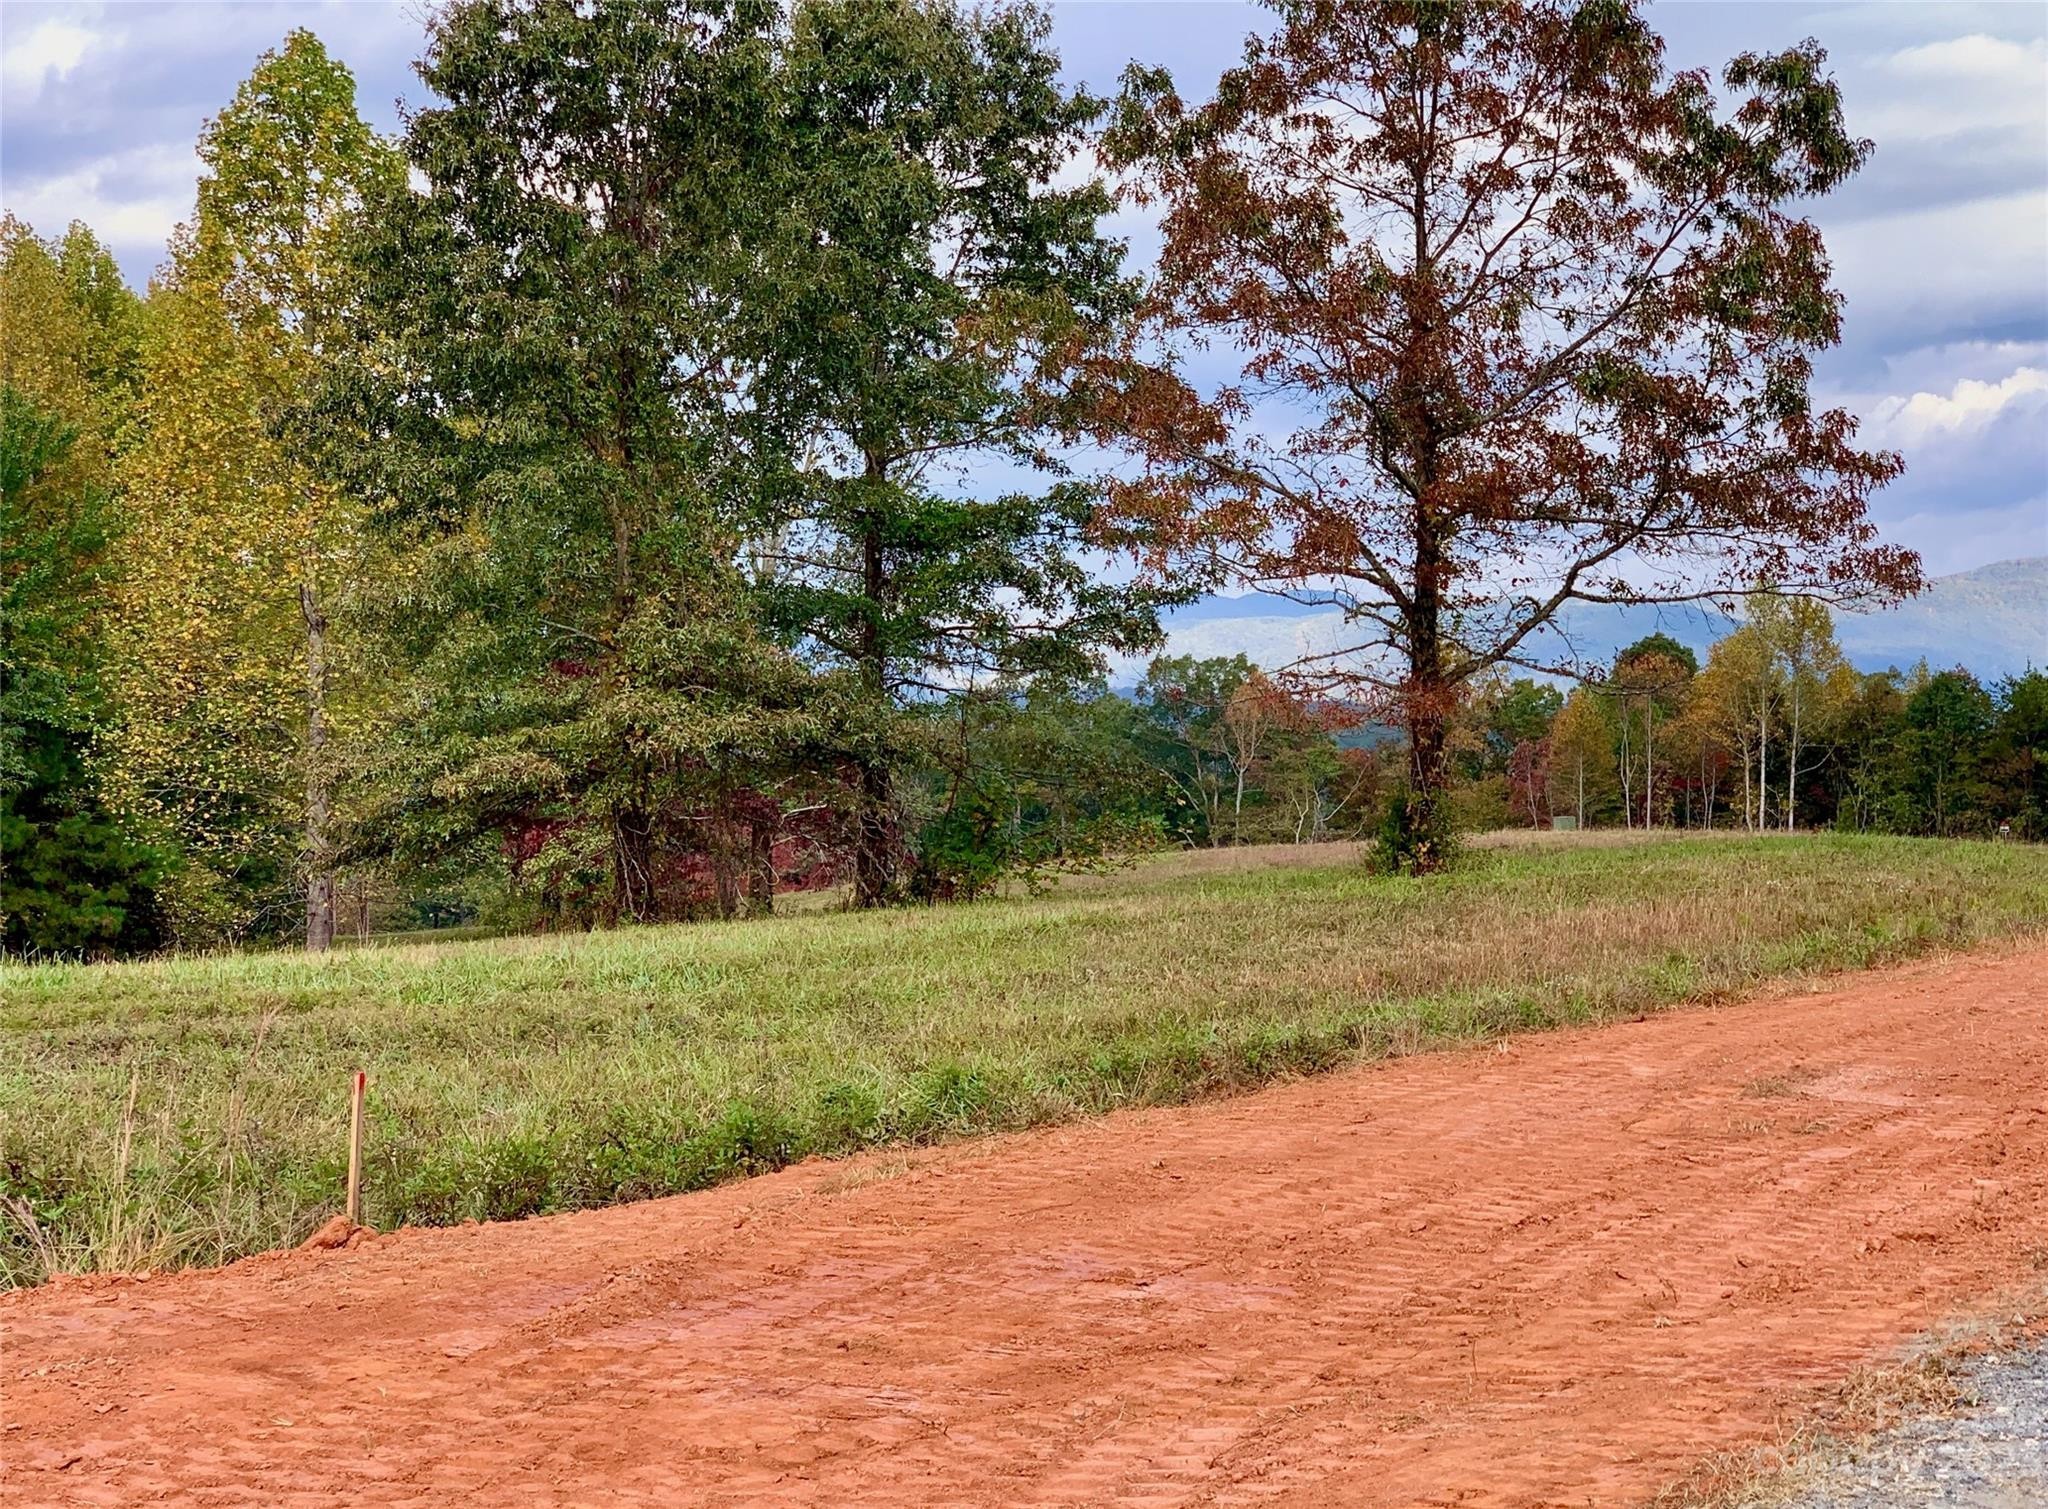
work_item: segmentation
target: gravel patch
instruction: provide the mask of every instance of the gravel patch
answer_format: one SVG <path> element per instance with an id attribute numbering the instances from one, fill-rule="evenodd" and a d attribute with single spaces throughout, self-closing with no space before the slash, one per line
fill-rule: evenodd
<path id="1" fill-rule="evenodd" d="M 2048 1506 L 2048 1345 L 1978 1357 L 1958 1377 L 1967 1406 L 1954 1415 L 1913 1420 L 1844 1453 L 1801 1479 L 1802 1491 L 1784 1502 L 1787 1509 L 2038 1509 Z"/>

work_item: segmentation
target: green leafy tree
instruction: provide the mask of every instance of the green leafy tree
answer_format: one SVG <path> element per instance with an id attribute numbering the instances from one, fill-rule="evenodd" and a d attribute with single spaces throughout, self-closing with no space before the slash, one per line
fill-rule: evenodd
<path id="1" fill-rule="evenodd" d="M 56 242 L 45 242 L 13 215 L 0 215 L 0 306 L 7 316 L 0 323 L 0 374 L 19 394 L 70 429 L 76 437 L 61 462 L 72 480 L 103 490 L 110 484 L 114 460 L 129 420 L 139 374 L 141 303 L 122 281 L 112 256 L 85 225 L 74 222 Z M 54 483 L 64 479 L 51 472 L 43 480 Z"/>
<path id="2" fill-rule="evenodd" d="M 1786 691 L 1778 641 L 1773 626 L 1780 600 L 1765 594 L 1752 597 L 1745 603 L 1745 621 L 1734 631 L 1715 643 L 1691 690 L 1700 746 L 1722 749 L 1741 761 L 1744 825 L 1755 832 L 1768 826 L 1772 742 L 1778 730 Z"/>
<path id="3" fill-rule="evenodd" d="M 90 954 L 137 952 L 159 942 L 156 890 L 170 867 L 171 855 L 141 838 L 102 797 L 96 765 L 112 710 L 107 679 L 110 542 L 122 525 L 111 484 L 134 398 L 140 308 L 104 248 L 83 224 L 46 243 L 11 215 L 0 225 L 0 483 L 0 916 L 7 949 Z"/>
<path id="4" fill-rule="evenodd" d="M 2048 672 L 2032 671 L 2006 679 L 1998 689 L 1998 719 L 1986 760 L 1987 774 L 1999 799 L 1997 817 L 2010 821 L 2017 835 L 2036 839 L 2048 837 Z"/>
<path id="5" fill-rule="evenodd" d="M 761 427 L 737 303 L 752 293 L 775 189 L 775 7 L 718 0 L 603 0 L 587 5 L 468 0 L 438 14 L 420 76 L 441 101 L 411 118 L 405 148 L 419 185 L 380 198 L 358 252 L 365 290 L 365 353 L 330 402 L 386 544 L 403 564 L 376 607 L 382 645 L 405 678 L 391 740 L 368 770 L 362 842 L 392 845 L 417 863 L 501 844 L 551 869 L 565 903 L 623 922 L 677 915 L 688 901 L 675 879 L 690 857 L 711 853 L 731 898 L 740 827 L 769 829 L 834 716 L 818 707 L 804 666 L 759 633 L 744 562 L 771 530 L 760 499 L 776 469 Z"/>
<path id="6" fill-rule="evenodd" d="M 790 516 L 768 550 L 778 620 L 826 665 L 849 676 L 864 712 L 848 750 L 857 789 L 856 904 L 883 903 L 900 888 L 904 850 L 897 781 L 932 705 L 969 688 L 1089 677 L 1103 648 L 1139 649 L 1156 641 L 1152 593 L 1105 583 L 1082 558 L 1099 490 L 1065 471 L 1045 441 L 1060 420 L 1063 369 L 1128 311 L 1133 291 L 1118 272 L 1122 249 L 1098 228 L 1110 200 L 1099 181 L 1071 173 L 1100 103 L 1061 88 L 1044 11 L 1013 3 L 973 11 L 945 0 L 809 0 L 795 7 L 782 75 L 783 173 L 769 275 L 749 298 L 765 344 L 760 394 L 788 435 L 801 441 Z M 970 461 L 1007 468 L 1017 486 L 969 488 L 960 471 Z"/>
<path id="7" fill-rule="evenodd" d="M 1267 793 L 1279 807 L 1287 827 L 1283 835 L 1299 845 L 1358 835 L 1377 807 L 1386 777 L 1384 750 L 1340 747 L 1328 728 L 1312 727 L 1282 742 L 1271 757 L 1262 781 Z"/>
<path id="8" fill-rule="evenodd" d="M 916 827 L 916 858 L 907 883 L 914 898 L 972 898 L 1002 880 L 1019 880 L 1034 887 L 1061 871 L 1098 870 L 1163 841 L 1165 811 L 1155 779 L 1138 754 L 1135 706 L 1097 681 L 1068 686 L 1040 677 L 1003 697 L 954 698 L 947 710 L 945 738 L 930 741 L 932 765 L 910 779 L 906 816 Z"/>
<path id="9" fill-rule="evenodd" d="M 1789 598 L 1778 604 L 1773 623 L 1773 640 L 1782 669 L 1785 687 L 1785 780 L 1784 827 L 1793 830 L 1799 814 L 1803 778 L 1812 775 L 1815 751 L 1826 752 L 1824 736 L 1852 702 L 1857 692 L 1856 678 L 1835 639 L 1832 616 L 1824 604 L 1811 599 Z"/>
<path id="10" fill-rule="evenodd" d="M 1994 723 L 1995 708 L 1991 696 L 1967 671 L 1956 669 L 1935 674 L 1907 700 L 1903 714 L 1905 728 L 1906 788 L 1916 799 L 1927 831 L 1943 837 L 1965 830 L 1983 810 L 1983 794 L 1976 785 L 1983 743 Z"/>
<path id="11" fill-rule="evenodd" d="M 107 797 L 145 832 L 179 847 L 186 859 L 165 898 L 167 922 L 177 943 L 190 947 L 288 931 L 298 870 L 303 796 L 303 640 L 292 582 L 294 530 L 279 527 L 297 513 L 292 468 L 264 419 L 283 394 L 282 378 L 265 345 L 247 338 L 213 281 L 183 278 L 177 268 L 152 294 L 145 322 L 135 444 L 123 455 L 119 476 L 126 520 L 116 545 L 108 675 L 117 715 L 103 738 Z"/>
<path id="12" fill-rule="evenodd" d="M 133 953 L 159 942 L 154 891 L 166 870 L 166 856 L 135 838 L 100 801 L 88 767 L 93 738 L 106 721 L 101 640 L 91 630 L 111 513 L 106 495 L 68 467 L 79 433 L 8 384 L 0 386 L 0 945 L 11 951 L 68 954 Z"/>
<path id="13" fill-rule="evenodd" d="M 302 893 L 306 946 L 323 950 L 333 938 L 335 868 L 333 735 L 370 688 L 331 636 L 330 613 L 367 572 L 355 501 L 316 465 L 309 408 L 342 348 L 356 290 L 344 249 L 366 196 L 398 179 L 399 160 L 355 114 L 353 77 L 308 32 L 296 31 L 259 61 L 232 101 L 203 131 L 196 214 L 174 243 L 171 265 L 149 304 L 142 343 L 138 433 L 121 474 L 133 526 L 123 532 L 117 620 L 120 724 L 111 748 L 113 777 L 128 808 L 180 840 L 199 862 L 183 875 L 177 912 L 185 941 L 285 930 L 292 893 Z"/>
<path id="14" fill-rule="evenodd" d="M 1880 831 L 1898 825 L 1897 798 L 1893 776 L 1898 764 L 1897 749 L 1903 729 L 1904 696 L 1896 670 L 1859 675 L 1848 689 L 1837 716 L 1832 739 L 1836 826 L 1853 831 Z"/>
<path id="15" fill-rule="evenodd" d="M 1587 686 L 1579 686 L 1570 692 L 1551 727 L 1548 765 L 1551 810 L 1572 813 L 1579 827 L 1586 828 L 1618 794 L 1614 753 L 1616 735 L 1608 700 Z"/>
<path id="16" fill-rule="evenodd" d="M 302 768 L 306 946 L 316 952 L 331 945 L 335 923 L 334 769 L 329 749 L 337 658 L 329 639 L 332 603 L 364 574 L 360 524 L 350 496 L 298 460 L 294 430 L 304 433 L 306 409 L 344 342 L 358 287 L 347 249 L 364 201 L 398 181 L 401 158 L 357 115 L 354 78 L 308 30 L 291 31 L 280 49 L 265 54 L 230 104 L 203 131 L 198 150 L 204 167 L 187 276 L 201 282 L 216 278 L 245 338 L 266 346 L 276 365 L 276 384 L 263 391 L 265 431 L 283 438 L 267 461 L 290 476 L 278 480 L 288 508 L 278 523 L 290 536 L 282 553 L 289 563 L 284 582 L 296 597 L 303 640 L 303 728 L 298 755 Z"/>
<path id="17" fill-rule="evenodd" d="M 1695 653 L 1666 634 L 1657 631 L 1619 652 L 1604 689 L 1615 703 L 1616 750 L 1625 824 L 1633 826 L 1639 813 L 1643 827 L 1654 826 L 1657 812 L 1657 732 L 1659 723 L 1682 715 L 1698 665 Z M 1637 783 L 1635 759 L 1641 754 L 1641 780 Z"/>
<path id="18" fill-rule="evenodd" d="M 1226 826 L 1222 814 L 1232 783 L 1226 719 L 1233 699 L 1251 679 L 1255 671 L 1245 656 L 1200 658 L 1182 655 L 1155 658 L 1134 693 L 1142 718 L 1140 729 L 1142 756 L 1172 792 L 1174 816 L 1171 826 L 1188 842 L 1220 845 Z"/>
<path id="19" fill-rule="evenodd" d="M 1517 676 L 1486 703 L 1482 736 L 1488 768 L 1505 769 L 1518 747 L 1544 739 L 1565 701 L 1565 694 L 1555 685 Z"/>

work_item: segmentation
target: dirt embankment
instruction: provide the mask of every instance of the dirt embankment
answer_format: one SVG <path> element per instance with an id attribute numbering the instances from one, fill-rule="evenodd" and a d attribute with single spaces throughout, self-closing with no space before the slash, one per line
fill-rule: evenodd
<path id="1" fill-rule="evenodd" d="M 1386 1064 L 1207 1105 L 787 1173 L 690 1197 L 530 1223 L 380 1238 L 344 1250 L 261 1258 L 220 1272 L 60 1285 L 0 1301 L 0 1499 L 17 1504 L 1240 1504 L 1626 1504 L 1654 1491 L 1703 1454 L 1770 1435 L 1813 1389 L 1950 1313 L 2040 1286 L 2048 1259 L 2048 952 L 2038 948 L 1860 977 L 1826 991 Z"/>

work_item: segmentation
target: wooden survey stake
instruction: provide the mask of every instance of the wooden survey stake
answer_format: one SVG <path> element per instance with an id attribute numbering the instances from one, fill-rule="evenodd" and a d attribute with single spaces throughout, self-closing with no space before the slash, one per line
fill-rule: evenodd
<path id="1" fill-rule="evenodd" d="M 346 1218 L 352 1226 L 360 1223 L 360 1190 L 366 1072 L 359 1070 L 353 1074 L 351 1093 L 351 1111 L 346 1203 Z"/>

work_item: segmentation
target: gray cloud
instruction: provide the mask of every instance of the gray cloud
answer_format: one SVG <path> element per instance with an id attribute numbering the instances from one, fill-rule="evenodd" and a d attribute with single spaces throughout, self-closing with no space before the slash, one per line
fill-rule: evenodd
<path id="1" fill-rule="evenodd" d="M 161 259 L 169 231 L 189 213 L 198 165 L 192 150 L 204 122 L 224 105 L 260 55 L 298 25 L 312 29 L 356 72 L 363 114 L 386 130 L 397 127 L 396 96 L 422 93 L 409 68 L 422 37 L 419 6 L 412 4 L 282 3 L 278 0 L 180 4 L 53 3 L 49 0 L 8 0 L 1 43 L 6 87 L 0 98 L 0 175 L 6 206 L 49 234 L 83 218 L 113 247 L 130 279 L 140 285 Z"/>
<path id="2" fill-rule="evenodd" d="M 1819 37 L 1829 49 L 1855 128 L 1878 141 L 1873 163 L 1841 193 L 1811 210 L 1827 237 L 1847 303 L 1845 343 L 1820 364 L 1822 394 L 1852 407 L 1908 454 L 1909 477 L 1882 497 L 1877 512 L 1887 534 L 1928 553 L 1930 564 L 1949 570 L 2048 546 L 2048 412 L 2015 387 L 2008 404 L 1960 429 L 1900 429 L 1904 417 L 1956 402 L 1960 384 L 2008 385 L 2023 368 L 2048 369 L 2048 10 L 2026 4 L 1896 3 L 1825 5 L 1739 1 L 1655 6 L 1673 66 L 1716 68 L 1734 53 Z M 165 236 L 190 211 L 200 125 L 227 101 L 258 55 L 296 25 L 310 27 L 357 73 L 360 109 L 384 130 L 397 128 L 396 100 L 424 95 L 409 66 L 422 45 L 426 0 L 356 3 L 292 0 L 127 4 L 8 0 L 0 40 L 0 199 L 47 234 L 80 217 L 107 239 L 139 285 L 162 257 Z M 1200 96 L 1266 17 L 1248 5 L 1188 3 L 1058 4 L 1054 29 L 1071 78 L 1110 92 L 1129 57 L 1168 65 L 1188 96 Z M 1123 223 L 1141 259 L 1155 243 L 1143 218 Z"/>

